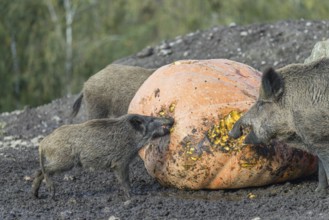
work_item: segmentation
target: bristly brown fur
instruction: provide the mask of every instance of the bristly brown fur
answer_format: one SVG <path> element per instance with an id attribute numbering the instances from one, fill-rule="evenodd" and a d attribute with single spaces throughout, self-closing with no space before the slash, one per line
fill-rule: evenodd
<path id="1" fill-rule="evenodd" d="M 306 64 L 292 64 L 277 70 L 269 69 L 263 74 L 259 98 L 255 104 L 236 123 L 230 132 L 231 137 L 237 138 L 242 135 L 240 127 L 247 126 L 252 127 L 252 131 L 246 138 L 249 144 L 268 143 L 271 139 L 276 139 L 292 143 L 293 147 L 305 150 L 319 157 L 319 184 L 316 191 L 323 192 L 327 189 L 329 173 L 329 58 L 325 58 Z"/>
<path id="2" fill-rule="evenodd" d="M 146 69 L 135 66 L 129 66 L 117 64 L 111 64 L 88 79 L 84 84 L 84 86 L 80 95 L 75 102 L 73 106 L 72 117 L 76 116 L 80 108 L 82 100 L 83 98 L 87 110 L 89 119 L 94 119 L 116 117 L 127 114 L 129 104 L 138 89 L 142 84 L 156 69 Z"/>
<path id="3" fill-rule="evenodd" d="M 118 118 L 110 119 L 95 119 L 79 124 L 65 125 L 60 127 L 41 141 L 39 148 L 39 153 L 41 170 L 38 170 L 32 186 L 32 194 L 37 197 L 41 182 L 45 178 L 48 187 L 54 198 L 55 190 L 53 183 L 50 178 L 53 174 L 69 170 L 76 166 L 80 165 L 85 168 L 102 169 L 110 169 L 114 171 L 118 180 L 122 185 L 127 197 L 130 197 L 129 170 L 129 165 L 133 159 L 137 156 L 139 150 L 153 138 L 169 135 L 169 129 L 173 124 L 173 118 L 161 118 L 132 114 L 127 114 Z M 44 165 L 45 159 L 48 163 Z"/>

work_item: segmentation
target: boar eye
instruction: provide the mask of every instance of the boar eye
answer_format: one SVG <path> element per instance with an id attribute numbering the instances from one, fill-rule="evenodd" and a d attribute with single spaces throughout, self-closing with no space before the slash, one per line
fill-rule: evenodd
<path id="1" fill-rule="evenodd" d="M 260 110 L 261 110 L 261 109 L 264 105 L 266 102 L 262 101 L 258 101 L 257 104 L 257 109 Z"/>
<path id="2" fill-rule="evenodd" d="M 271 101 L 267 101 L 261 100 L 257 102 L 257 108 L 258 110 L 262 110 L 262 108 L 263 108 L 265 104 L 271 103 Z"/>

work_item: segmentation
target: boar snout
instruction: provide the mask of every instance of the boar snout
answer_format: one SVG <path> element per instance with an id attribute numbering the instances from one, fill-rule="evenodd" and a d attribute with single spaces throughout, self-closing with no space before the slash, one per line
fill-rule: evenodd
<path id="1" fill-rule="evenodd" d="M 230 132 L 229 131 L 229 136 L 235 139 L 240 138 L 243 134 L 243 127 L 247 126 L 243 120 L 245 118 L 240 118 L 234 125 Z M 260 144 L 261 142 L 257 137 L 253 130 L 251 130 L 249 134 L 246 137 L 244 141 L 245 144 Z"/>
<path id="2" fill-rule="evenodd" d="M 233 138 L 236 139 L 242 136 L 242 132 L 241 119 L 237 121 L 234 125 L 232 129 L 230 130 L 228 135 Z"/>
<path id="3" fill-rule="evenodd" d="M 166 117 L 168 118 L 161 118 L 154 122 L 157 124 L 157 129 L 156 127 L 155 131 L 152 136 L 154 138 L 163 137 L 161 136 L 169 135 L 171 129 L 174 124 L 174 119 L 170 117 Z"/>
<path id="4" fill-rule="evenodd" d="M 170 132 L 170 130 L 174 124 L 174 119 L 170 117 L 165 119 L 166 120 L 163 125 L 162 127 L 163 129 L 164 134 L 169 134 Z"/>

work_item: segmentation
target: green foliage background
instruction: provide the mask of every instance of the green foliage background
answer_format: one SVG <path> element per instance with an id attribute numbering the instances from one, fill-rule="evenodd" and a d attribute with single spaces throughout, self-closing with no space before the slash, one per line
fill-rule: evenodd
<path id="1" fill-rule="evenodd" d="M 172 38 L 199 29 L 204 29 L 220 25 L 227 25 L 233 22 L 237 24 L 243 24 L 269 22 L 278 20 L 295 19 L 325 20 L 329 18 L 329 0 L 323 0 L 163 0 L 0 0 L 0 112 L 9 111 L 21 108 L 26 105 L 35 106 L 45 103 L 69 93 L 78 93 L 82 87 L 83 82 L 91 75 L 103 68 L 114 60 L 137 52 L 146 46 L 156 44 L 163 40 Z M 72 43 L 67 34 L 70 27 L 72 32 Z M 69 12 L 73 12 L 72 21 L 69 21 Z"/>

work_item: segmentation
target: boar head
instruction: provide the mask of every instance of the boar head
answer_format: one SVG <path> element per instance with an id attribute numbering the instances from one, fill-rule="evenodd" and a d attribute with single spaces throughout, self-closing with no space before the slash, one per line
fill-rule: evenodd
<path id="1" fill-rule="evenodd" d="M 143 134 L 143 139 L 148 140 L 159 137 L 165 136 L 170 134 L 170 130 L 174 123 L 174 119 L 170 117 L 165 118 L 163 117 L 155 117 L 140 115 L 135 114 L 130 116 L 131 117 L 129 121 L 135 130 Z"/>
<path id="2" fill-rule="evenodd" d="M 250 133 L 246 136 L 245 141 L 246 144 L 267 144 L 272 139 L 286 140 L 294 135 L 292 127 L 291 105 L 287 104 L 286 98 L 288 91 L 285 91 L 285 83 L 283 77 L 270 67 L 264 73 L 262 77 L 259 97 L 257 101 L 235 124 L 229 134 L 232 138 L 239 138 L 242 134 L 242 129 L 245 127 L 250 127 L 251 129 Z"/>

